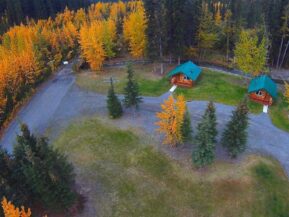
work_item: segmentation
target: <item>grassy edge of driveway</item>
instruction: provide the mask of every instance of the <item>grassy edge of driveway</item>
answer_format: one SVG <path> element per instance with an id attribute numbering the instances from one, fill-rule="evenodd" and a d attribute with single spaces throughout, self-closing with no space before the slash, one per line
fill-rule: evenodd
<path id="1" fill-rule="evenodd" d="M 92 207 L 92 211 L 97 210 L 100 216 L 153 216 L 160 217 L 197 215 L 198 216 L 253 216 L 286 216 L 289 211 L 289 183 L 279 164 L 273 160 L 254 155 L 249 156 L 237 163 L 218 162 L 202 171 L 182 166 L 154 148 L 154 141 L 136 131 L 126 130 L 121 130 L 113 125 L 114 122 L 91 117 L 71 124 L 53 144 L 56 149 L 65 154 L 75 167 L 77 186 L 87 199 L 86 207 Z M 95 213 L 85 213 L 89 216 L 95 216 Z"/>

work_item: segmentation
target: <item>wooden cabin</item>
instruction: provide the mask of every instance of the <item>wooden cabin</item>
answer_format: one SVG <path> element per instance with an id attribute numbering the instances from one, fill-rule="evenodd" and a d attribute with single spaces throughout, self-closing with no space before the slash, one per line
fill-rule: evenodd
<path id="1" fill-rule="evenodd" d="M 200 70 L 202 69 L 190 61 L 187 62 L 178 66 L 170 72 L 169 73 L 167 76 L 170 80 L 170 82 L 172 85 L 176 85 L 180 87 L 184 87 L 189 88 L 193 87 L 196 81 L 200 75 L 202 70 Z"/>
<path id="2" fill-rule="evenodd" d="M 263 76 L 259 76 L 251 80 L 248 92 L 249 92 L 249 96 L 251 100 L 264 105 L 267 106 L 271 106 L 273 103 L 274 99 L 278 98 L 277 97 L 277 86 L 275 82 L 268 76 L 266 75 L 261 75 Z"/>

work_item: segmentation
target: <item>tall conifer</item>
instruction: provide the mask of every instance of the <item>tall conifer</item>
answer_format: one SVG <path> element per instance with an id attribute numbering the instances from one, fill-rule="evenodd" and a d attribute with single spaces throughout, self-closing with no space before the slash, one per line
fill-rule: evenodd
<path id="1" fill-rule="evenodd" d="M 47 138 L 37 138 L 31 133 L 26 125 L 22 125 L 21 130 L 22 134 L 17 137 L 17 143 L 14 149 L 14 162 L 17 168 L 13 175 L 20 179 L 19 186 L 27 191 L 31 197 L 28 199 L 41 202 L 45 208 L 49 208 L 55 210 L 59 210 L 69 208 L 74 203 L 76 194 L 72 191 L 73 179 L 73 170 L 72 165 L 68 163 L 65 157 L 54 150 L 52 148 L 47 142 Z"/>
<path id="2" fill-rule="evenodd" d="M 216 126 L 217 125 L 216 120 L 215 110 L 214 103 L 210 102 L 202 118 L 202 119 L 197 128 L 197 134 L 195 138 L 196 143 L 197 147 L 196 150 L 194 150 L 192 154 L 192 158 L 193 162 L 196 166 L 201 167 L 212 164 L 215 158 L 215 146 L 217 133 Z"/>
<path id="3" fill-rule="evenodd" d="M 139 105 L 142 101 L 142 97 L 140 97 L 139 89 L 138 84 L 134 79 L 134 72 L 131 65 L 129 64 L 127 68 L 127 77 L 128 81 L 126 86 L 124 90 L 124 94 L 125 96 L 124 100 L 124 104 L 127 108 L 134 107 L 137 109 L 139 108 Z"/>
<path id="4" fill-rule="evenodd" d="M 107 105 L 110 117 L 114 119 L 117 118 L 118 118 L 122 115 L 123 111 L 122 108 L 121 103 L 115 93 L 114 88 L 113 81 L 111 77 L 110 82 L 111 82 L 111 86 L 108 92 L 107 103 Z"/>
<path id="5" fill-rule="evenodd" d="M 188 109 L 185 114 L 183 123 L 181 129 L 183 142 L 188 142 L 192 141 L 193 137 L 192 136 L 193 130 L 191 124 L 191 120 L 190 115 L 188 111 Z"/>
<path id="6" fill-rule="evenodd" d="M 230 121 L 227 125 L 224 132 L 223 133 L 221 142 L 224 147 L 227 151 L 230 157 L 235 158 L 241 153 L 245 151 L 246 147 L 247 139 L 248 118 L 248 114 L 249 112 L 246 99 L 245 100 L 241 102 L 233 113 Z"/>

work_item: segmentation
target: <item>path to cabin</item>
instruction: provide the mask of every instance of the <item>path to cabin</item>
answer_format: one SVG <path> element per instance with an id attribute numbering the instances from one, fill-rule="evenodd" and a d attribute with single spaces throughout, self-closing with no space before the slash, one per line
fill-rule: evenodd
<path id="1" fill-rule="evenodd" d="M 11 152 L 17 133 L 19 133 L 19 122 L 26 122 L 33 132 L 37 134 L 45 134 L 52 140 L 73 120 L 82 118 L 86 116 L 97 115 L 103 117 L 107 117 L 106 104 L 106 96 L 100 94 L 84 91 L 77 87 L 75 83 L 75 78 L 72 73 L 72 63 L 65 66 L 51 79 L 44 84 L 38 91 L 28 104 L 24 106 L 15 119 L 10 125 L 3 136 L 0 144 Z M 280 161 L 289 176 L 289 134 L 275 127 L 268 116 L 263 113 L 259 115 L 250 115 L 249 140 L 249 152 L 256 152 L 272 156 Z M 135 117 L 127 111 L 122 119 L 115 121 L 116 125 L 126 127 L 141 128 L 153 136 L 155 133 L 155 113 L 160 110 L 160 104 L 171 94 L 169 92 L 159 97 L 144 97 L 144 101 L 140 110 Z M 194 129 L 199 121 L 206 107 L 207 102 L 201 101 L 188 102 L 188 107 L 191 114 L 192 122 Z M 231 112 L 235 107 L 220 104 L 216 104 L 219 131 L 221 132 L 224 126 L 230 118 Z"/>

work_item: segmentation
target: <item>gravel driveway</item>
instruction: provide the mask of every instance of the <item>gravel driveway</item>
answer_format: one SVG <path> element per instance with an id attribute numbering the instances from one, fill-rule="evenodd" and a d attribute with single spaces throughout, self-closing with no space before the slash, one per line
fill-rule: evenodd
<path id="1" fill-rule="evenodd" d="M 106 96 L 99 94 L 82 90 L 75 85 L 75 77 L 71 72 L 72 63 L 62 69 L 42 87 L 26 106 L 24 106 L 17 116 L 7 129 L 1 140 L 1 145 L 11 152 L 15 139 L 17 133 L 19 133 L 19 124 L 22 122 L 26 123 L 35 134 L 42 134 L 46 132 L 50 139 L 55 138 L 61 131 L 66 126 L 72 121 L 83 117 L 92 115 L 107 116 L 106 105 Z M 250 114 L 249 140 L 248 142 L 249 152 L 259 153 L 272 156 L 278 160 L 285 169 L 289 177 L 289 133 L 282 131 L 274 126 L 267 114 L 262 114 L 256 115 Z M 114 121 L 117 125 L 121 126 L 139 128 L 144 130 L 152 136 L 155 132 L 155 113 L 160 110 L 160 103 L 169 96 L 169 92 L 160 97 L 144 97 L 143 103 L 140 110 L 136 116 L 129 114 L 129 110 L 120 120 Z M 201 117 L 207 105 L 205 101 L 188 102 L 188 107 L 191 115 L 193 127 L 195 128 Z M 234 107 L 220 104 L 216 104 L 219 131 L 220 133 L 230 118 L 231 113 Z"/>

